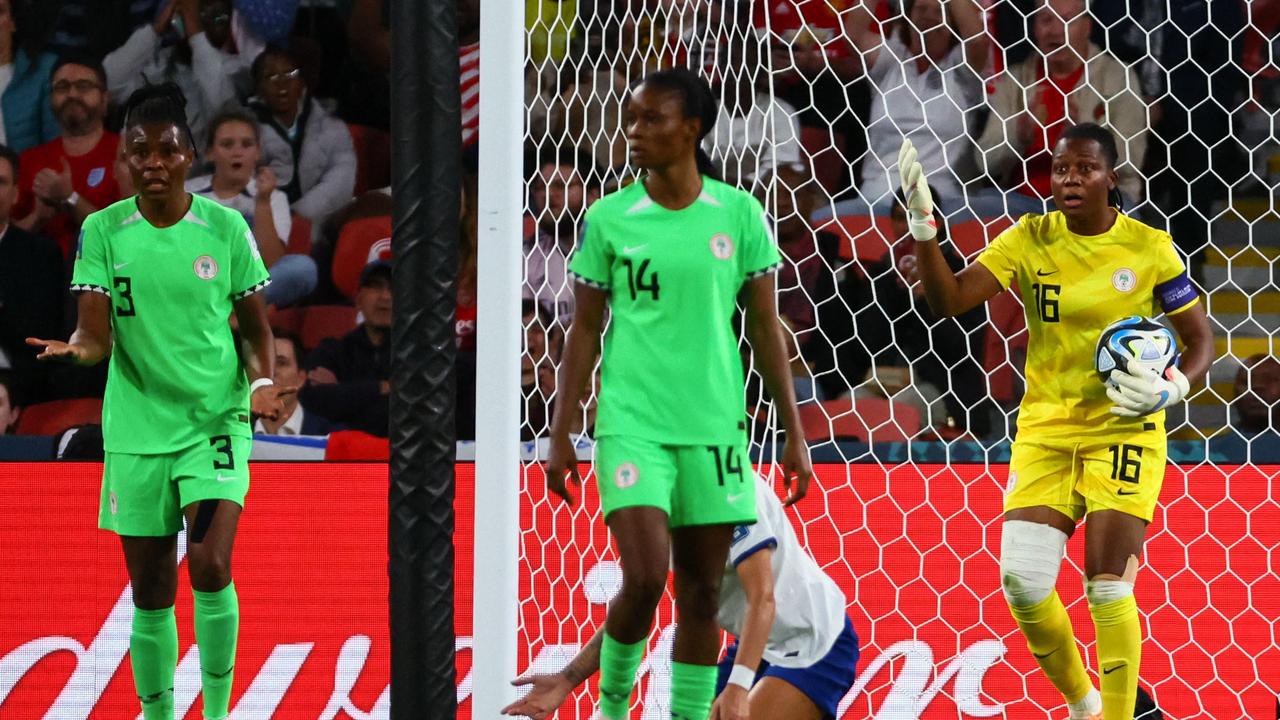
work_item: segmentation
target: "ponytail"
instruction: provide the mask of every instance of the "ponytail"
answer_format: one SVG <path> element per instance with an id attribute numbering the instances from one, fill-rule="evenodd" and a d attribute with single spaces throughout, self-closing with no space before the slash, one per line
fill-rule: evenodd
<path id="1" fill-rule="evenodd" d="M 715 180 L 721 180 L 719 169 L 702 147 L 703 140 L 713 129 L 719 114 L 719 103 L 707 81 L 692 70 L 677 67 L 653 73 L 642 79 L 641 84 L 654 89 L 676 93 L 681 96 L 684 118 L 695 118 L 699 120 L 699 130 L 694 149 L 698 172 Z"/>

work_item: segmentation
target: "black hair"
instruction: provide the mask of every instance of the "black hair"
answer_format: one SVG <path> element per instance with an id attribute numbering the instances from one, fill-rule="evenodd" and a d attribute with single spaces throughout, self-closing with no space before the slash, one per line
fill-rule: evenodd
<path id="1" fill-rule="evenodd" d="M 70 65 L 77 65 L 85 67 L 94 72 L 102 90 L 106 92 L 107 82 L 107 73 L 101 61 L 91 55 L 79 53 L 71 53 L 69 54 L 61 55 L 55 63 L 49 76 L 51 80 L 63 66 Z"/>
<path id="2" fill-rule="evenodd" d="M 179 86 L 172 82 L 158 84 L 147 84 L 132 93 L 124 105 L 124 128 L 151 123 L 174 124 L 184 132 L 191 150 L 196 152 L 196 144 L 186 116 L 186 98 Z"/>
<path id="3" fill-rule="evenodd" d="M 550 164 L 573 167 L 581 179 L 585 189 L 591 190 L 600 188 L 603 175 L 592 154 L 586 151 L 571 145 L 561 145 L 550 143 L 539 148 L 536 154 L 537 166 L 534 170 L 533 175 L 540 173 L 543 166 Z"/>
<path id="4" fill-rule="evenodd" d="M 0 159 L 8 161 L 11 167 L 12 175 L 12 180 L 16 185 L 19 171 L 19 154 L 7 145 L 0 144 Z"/>
<path id="5" fill-rule="evenodd" d="M 697 118 L 700 122 L 698 135 L 695 145 L 695 156 L 699 173 L 720 181 L 719 170 L 701 145 L 702 141 L 713 129 L 719 113 L 719 103 L 707 81 L 701 76 L 689 69 L 677 67 L 650 74 L 641 80 L 639 84 L 656 90 L 678 93 L 682 100 L 684 118 Z"/>
<path id="6" fill-rule="evenodd" d="M 287 59 L 300 69 L 303 65 L 297 54 L 291 50 L 280 45 L 272 43 L 267 45 L 251 63 L 251 76 L 256 86 L 261 82 L 266 60 L 272 57 L 278 57 Z"/>
<path id="7" fill-rule="evenodd" d="M 302 362 L 304 354 L 304 349 L 302 340 L 299 334 L 291 330 L 273 326 L 271 329 L 274 340 L 283 340 L 291 344 L 293 348 L 295 356 L 295 361 L 300 367 Z"/>
<path id="8" fill-rule="evenodd" d="M 252 128 L 256 140 L 260 142 L 260 130 L 258 118 L 246 111 L 237 107 L 233 107 L 221 111 L 213 117 L 210 123 L 208 133 L 208 145 L 212 148 L 217 133 L 221 126 L 233 122 L 244 123 Z"/>
<path id="9" fill-rule="evenodd" d="M 1065 142 L 1073 140 L 1093 141 L 1098 144 L 1109 170 L 1114 170 L 1118 164 L 1119 156 L 1117 141 L 1111 131 L 1096 123 L 1081 123 L 1068 128 L 1061 136 L 1059 142 Z M 1118 188 L 1112 188 L 1108 194 L 1108 204 L 1118 209 L 1123 209 L 1124 199 Z"/>
<path id="10" fill-rule="evenodd" d="M 934 186 L 928 183 L 928 188 L 933 201 L 933 215 L 936 225 L 937 234 L 936 239 L 940 244 L 948 241 L 948 232 L 946 219 L 941 209 L 941 199 Z M 894 190 L 894 198 L 895 204 L 901 207 L 904 213 L 908 211 L 905 197 L 900 187 Z"/>

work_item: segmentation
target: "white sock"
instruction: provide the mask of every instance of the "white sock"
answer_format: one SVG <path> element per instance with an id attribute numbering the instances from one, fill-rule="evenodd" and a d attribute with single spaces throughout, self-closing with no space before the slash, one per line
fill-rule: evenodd
<path id="1" fill-rule="evenodd" d="M 1101 714 L 1102 708 L 1101 695 L 1097 689 L 1091 689 L 1087 695 L 1079 701 L 1074 703 L 1067 703 L 1069 711 L 1069 720 L 1086 720 L 1092 716 Z"/>

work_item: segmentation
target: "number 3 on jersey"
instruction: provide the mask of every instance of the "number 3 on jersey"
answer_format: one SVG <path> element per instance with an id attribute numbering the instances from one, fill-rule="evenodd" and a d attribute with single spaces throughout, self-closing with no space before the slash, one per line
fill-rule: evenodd
<path id="1" fill-rule="evenodd" d="M 637 299 L 639 292 L 650 292 L 653 300 L 658 301 L 660 289 L 657 272 L 648 272 L 650 259 L 642 259 L 637 267 L 630 258 L 623 258 L 622 263 L 627 269 L 630 296 L 633 301 Z"/>
<path id="2" fill-rule="evenodd" d="M 113 283 L 116 295 L 115 313 L 117 317 L 130 317 L 136 315 L 130 277 L 117 276 L 113 278 Z"/>

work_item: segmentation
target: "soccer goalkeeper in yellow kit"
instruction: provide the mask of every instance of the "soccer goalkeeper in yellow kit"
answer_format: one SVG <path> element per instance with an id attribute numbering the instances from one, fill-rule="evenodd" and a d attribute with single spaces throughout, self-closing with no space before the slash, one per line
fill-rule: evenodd
<path id="1" fill-rule="evenodd" d="M 1044 673 L 1065 698 L 1071 719 L 1133 720 L 1143 634 L 1133 593 L 1145 531 L 1153 515 L 1164 475 L 1167 439 L 1162 409 L 1185 398 L 1191 385 L 1201 381 L 1213 359 L 1213 338 L 1205 311 L 1169 236 L 1121 213 L 1116 181 L 1117 146 L 1110 132 L 1092 123 L 1067 129 L 1053 151 L 1051 181 L 1055 212 L 1024 216 L 959 273 L 952 273 L 936 244 L 930 194 L 911 142 L 905 142 L 898 161 L 912 232 L 917 241 L 916 268 L 931 309 L 941 317 L 961 313 L 1016 284 L 1024 303 L 1029 334 L 1025 395 L 1022 399 L 1005 498 L 1000 564 L 1003 590 L 1013 616 Z M 1158 376 L 1133 365 L 1112 372 L 1110 391 L 1095 373 L 1093 352 L 1103 328 L 1128 315 L 1154 316 L 1162 312 L 1169 317 L 1183 346 L 1181 364 Z M 1101 692 L 1095 688 L 1076 646 L 1069 617 L 1055 589 L 1066 542 L 1081 518 L 1086 518 L 1085 592 L 1097 634 L 1097 663 Z"/>

